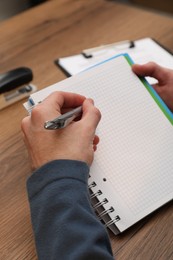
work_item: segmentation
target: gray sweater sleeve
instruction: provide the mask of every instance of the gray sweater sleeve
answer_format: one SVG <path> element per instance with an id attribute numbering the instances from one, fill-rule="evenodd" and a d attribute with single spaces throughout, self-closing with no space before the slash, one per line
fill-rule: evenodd
<path id="1" fill-rule="evenodd" d="M 88 165 L 80 161 L 64 160 L 55 160 L 43 166 L 33 173 L 33 175 L 28 179 L 27 186 L 31 212 L 31 216 L 33 227 L 38 258 L 41 260 L 72 260 L 76 260 L 93 259 L 91 260 L 113 259 L 111 247 L 107 232 L 102 223 L 97 219 L 90 203 L 88 188 L 87 184 L 89 171 Z"/>

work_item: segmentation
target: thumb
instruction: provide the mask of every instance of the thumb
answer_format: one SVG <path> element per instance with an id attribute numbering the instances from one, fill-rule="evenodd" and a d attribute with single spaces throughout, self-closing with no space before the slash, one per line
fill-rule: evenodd
<path id="1" fill-rule="evenodd" d="M 166 81 L 169 75 L 169 70 L 160 66 L 157 64 L 153 62 L 149 62 L 149 63 L 143 65 L 135 64 L 132 67 L 133 72 L 139 76 L 149 76 L 154 78 L 158 80 L 160 86 L 164 85 L 166 84 L 165 80 Z"/>

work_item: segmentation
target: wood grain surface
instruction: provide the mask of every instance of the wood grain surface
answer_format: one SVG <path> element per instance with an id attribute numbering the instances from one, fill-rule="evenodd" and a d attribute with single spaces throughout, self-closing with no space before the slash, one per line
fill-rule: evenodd
<path id="1" fill-rule="evenodd" d="M 129 39 L 134 40 L 145 37 L 151 37 L 157 40 L 168 48 L 173 51 L 173 18 L 130 7 L 124 4 L 119 4 L 114 1 L 98 0 L 52 0 L 27 11 L 8 20 L 0 23 L 0 73 L 4 72 L 17 67 L 24 66 L 30 67 L 33 71 L 34 77 L 33 83 L 40 89 L 63 79 L 66 77 L 61 70 L 53 64 L 55 59 L 61 57 L 79 53 L 81 50 L 103 44 Z M 26 189 L 26 179 L 31 173 L 27 152 L 23 143 L 20 127 L 22 118 L 26 116 L 26 112 L 21 104 L 26 100 L 17 103 L 1 111 L 0 112 L 0 259 L 4 260 L 28 260 L 37 259 L 35 250 L 34 241 L 30 219 L 30 214 Z M 126 260 L 140 259 L 149 260 L 168 260 L 173 259 L 173 203 L 169 203 L 143 221 L 134 226 L 119 236 L 110 235 L 114 255 L 117 259 Z"/>

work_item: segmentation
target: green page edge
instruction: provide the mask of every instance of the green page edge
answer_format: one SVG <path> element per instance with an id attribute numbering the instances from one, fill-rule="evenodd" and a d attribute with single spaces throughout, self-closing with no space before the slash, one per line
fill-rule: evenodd
<path id="1" fill-rule="evenodd" d="M 141 77 L 139 77 L 139 78 L 147 90 L 150 94 L 161 110 L 173 126 L 173 114 L 162 99 L 161 98 L 153 88 L 146 80 L 145 78 Z M 128 54 L 124 54 L 125 59 L 126 59 L 130 66 L 132 66 L 134 63 Z"/>

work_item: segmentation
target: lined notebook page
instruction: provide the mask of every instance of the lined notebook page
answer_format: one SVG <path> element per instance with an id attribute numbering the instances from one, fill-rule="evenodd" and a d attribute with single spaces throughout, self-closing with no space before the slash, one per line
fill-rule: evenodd
<path id="1" fill-rule="evenodd" d="M 121 232 L 128 227 L 165 203 L 173 198 L 173 126 L 161 110 L 145 87 L 137 76 L 133 74 L 130 66 L 124 56 L 120 56 L 110 60 L 83 73 L 74 76 L 47 88 L 32 95 L 32 99 L 36 104 L 47 96 L 51 92 L 57 90 L 61 90 L 79 93 L 86 96 L 94 99 L 96 106 L 101 110 L 102 118 L 97 130 L 100 140 L 93 164 L 91 168 L 91 179 L 96 181 L 104 192 L 104 196 L 108 198 L 121 216 L 121 220 L 118 224 Z M 106 183 L 102 180 L 106 178 Z"/>

